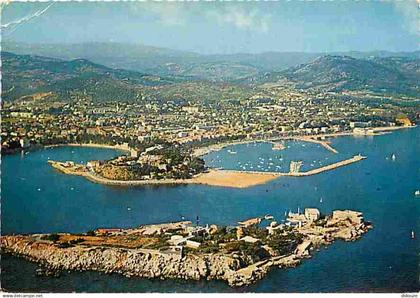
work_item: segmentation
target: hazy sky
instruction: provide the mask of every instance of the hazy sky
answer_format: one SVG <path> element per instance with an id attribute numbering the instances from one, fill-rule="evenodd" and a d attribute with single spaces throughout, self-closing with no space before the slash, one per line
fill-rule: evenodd
<path id="1" fill-rule="evenodd" d="M 417 50 L 419 37 L 418 5 L 415 0 L 402 2 L 354 1 L 337 1 L 245 2 L 82 2 L 67 2 L 55 3 L 46 10 L 49 2 L 25 3 L 11 3 L 2 8 L 2 40 L 43 43 L 71 43 L 95 41 L 129 42 L 206 53 L 223 53 L 279 51 L 295 51 L 318 52 L 355 50 L 364 51 L 376 50 L 407 51 Z"/>

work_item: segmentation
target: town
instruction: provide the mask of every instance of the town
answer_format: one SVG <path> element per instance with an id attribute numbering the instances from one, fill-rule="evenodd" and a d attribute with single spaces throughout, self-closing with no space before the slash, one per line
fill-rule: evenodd
<path id="1" fill-rule="evenodd" d="M 420 117 L 413 108 L 385 105 L 378 107 L 374 107 L 364 104 L 363 100 L 352 99 L 348 92 L 336 93 L 332 92 L 316 93 L 285 87 L 263 85 L 248 98 L 241 100 L 235 99 L 211 102 L 166 100 L 162 102 L 155 97 L 145 97 L 139 102 L 93 102 L 88 97 L 78 96 L 70 102 L 63 102 L 51 100 L 22 100 L 11 102 L 2 102 L 2 153 L 7 153 L 50 145 L 76 143 L 90 143 L 112 145 L 125 144 L 136 151 L 135 156 L 148 148 L 163 142 L 174 144 L 189 149 L 230 141 L 239 140 L 266 139 L 285 136 L 295 136 L 352 132 L 363 135 L 368 133 L 372 127 L 409 126 Z M 373 95 L 357 93 L 357 98 L 368 98 Z"/>

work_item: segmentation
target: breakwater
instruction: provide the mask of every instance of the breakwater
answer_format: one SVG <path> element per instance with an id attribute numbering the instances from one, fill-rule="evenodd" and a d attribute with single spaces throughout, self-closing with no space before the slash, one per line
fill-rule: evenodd
<path id="1" fill-rule="evenodd" d="M 333 170 L 337 168 L 352 164 L 353 163 L 366 159 L 368 157 L 358 155 L 348 159 L 344 160 L 328 165 L 307 171 L 301 172 L 272 172 L 268 171 L 264 172 L 254 171 L 227 170 L 218 170 L 220 171 L 234 173 L 243 173 L 258 174 L 272 176 L 289 176 L 296 177 L 309 176 L 319 174 L 323 172 Z"/>

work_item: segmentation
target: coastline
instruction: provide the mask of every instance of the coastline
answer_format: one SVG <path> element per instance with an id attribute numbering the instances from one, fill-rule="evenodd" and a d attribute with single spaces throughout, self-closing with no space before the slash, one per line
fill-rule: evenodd
<path id="1" fill-rule="evenodd" d="M 237 141 L 229 142 L 225 142 L 202 147 L 195 148 L 193 152 L 194 156 L 198 157 L 206 155 L 211 152 L 219 151 L 229 146 L 252 143 L 259 143 L 263 142 L 274 143 L 278 141 L 287 140 L 294 140 L 315 143 L 319 144 L 328 150 L 334 153 L 339 153 L 333 147 L 329 145 L 331 143 L 329 141 L 325 141 L 322 139 L 329 138 L 333 138 L 345 136 L 363 137 L 370 136 L 378 136 L 393 132 L 394 131 L 404 129 L 408 129 L 418 127 L 415 125 L 410 126 L 395 126 L 379 127 L 371 128 L 374 133 L 366 134 L 359 134 L 352 131 L 347 131 L 336 133 L 319 134 L 311 135 L 295 135 L 285 136 L 263 139 L 248 139 Z"/>
<path id="2" fill-rule="evenodd" d="M 7 235 L 0 236 L 0 246 L 2 253 L 8 253 L 41 264 L 46 268 L 45 274 L 58 274 L 62 270 L 75 270 L 80 271 L 91 270 L 109 273 L 117 273 L 129 277 L 133 276 L 145 278 L 180 278 L 188 280 L 222 280 L 232 287 L 247 286 L 265 277 L 273 267 L 285 268 L 296 267 L 305 259 L 310 258 L 312 249 L 328 245 L 339 239 L 349 242 L 357 240 L 372 228 L 372 224 L 364 221 L 362 213 L 349 210 L 336 210 L 319 225 L 308 219 L 303 224 L 293 226 L 293 247 L 285 250 L 275 250 L 266 243 L 275 244 L 278 239 L 265 236 L 253 244 L 266 252 L 257 258 L 239 246 L 232 250 L 225 247 L 231 244 L 247 243 L 246 238 L 237 237 L 237 230 L 243 231 L 241 224 L 236 227 L 236 235 L 217 243 L 218 249 L 213 252 L 199 251 L 200 246 L 184 250 L 188 243 L 164 248 L 149 247 L 147 243 L 161 241 L 164 234 L 170 231 L 171 240 L 163 240 L 169 244 L 174 239 L 189 230 L 202 227 L 193 227 L 190 222 L 165 223 L 126 229 L 96 229 L 94 235 L 61 233 L 55 234 Z M 216 234 L 207 229 L 208 237 Z M 219 227 L 212 225 L 217 232 Z"/>
<path id="3" fill-rule="evenodd" d="M 225 187 L 240 188 L 245 188 L 263 184 L 283 176 L 300 177 L 314 175 L 364 160 L 366 157 L 360 155 L 318 168 L 303 172 L 291 172 L 287 173 L 281 172 L 259 172 L 228 170 L 222 170 L 212 169 L 206 172 L 201 173 L 189 179 L 163 179 L 159 180 L 155 179 L 145 180 L 113 180 L 96 175 L 89 170 L 84 165 L 80 165 L 67 166 L 65 162 L 47 161 L 51 166 L 64 174 L 82 176 L 92 182 L 106 185 L 117 186 L 136 186 L 159 185 L 167 185 L 198 184 Z"/>
<path id="4" fill-rule="evenodd" d="M 44 146 L 43 148 L 47 148 L 64 147 L 68 146 L 71 147 L 86 147 L 99 148 L 112 149 L 127 152 L 125 153 L 129 153 L 130 151 L 130 149 L 124 146 L 120 145 L 109 145 L 93 143 L 70 143 L 66 144 L 57 144 Z"/>

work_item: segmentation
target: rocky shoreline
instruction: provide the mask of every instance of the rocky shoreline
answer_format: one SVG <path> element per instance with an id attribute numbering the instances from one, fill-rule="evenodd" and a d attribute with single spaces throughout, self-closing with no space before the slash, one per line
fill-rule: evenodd
<path id="1" fill-rule="evenodd" d="M 47 240 L 46 235 L 10 235 L 1 237 L 0 245 L 2 252 L 13 254 L 41 264 L 50 270 L 90 270 L 108 273 L 118 273 L 128 277 L 157 278 L 163 279 L 174 278 L 193 280 L 223 280 L 233 287 L 245 286 L 253 283 L 267 275 L 271 268 L 276 267 L 284 268 L 297 266 L 304 259 L 310 257 L 310 251 L 318 247 L 330 244 L 337 239 L 348 241 L 353 241 L 358 239 L 371 228 L 371 224 L 367 223 L 360 219 L 359 213 L 351 211 L 338 211 L 343 212 L 328 218 L 322 227 L 308 222 L 293 228 L 294 233 L 301 235 L 301 241 L 290 251 L 284 254 L 272 253 L 273 249 L 261 243 L 261 247 L 270 252 L 269 256 L 254 262 L 243 251 L 229 252 L 222 250 L 208 254 L 198 250 L 188 250 L 184 253 L 178 253 L 172 250 L 149 249 L 129 246 L 111 245 L 109 243 L 93 244 L 89 242 L 96 237 L 80 236 L 74 245 L 68 245 L 64 246 L 62 242 Z M 157 229 L 153 226 L 143 226 L 137 229 L 106 233 L 101 239 L 105 241 L 123 235 L 142 240 L 150 240 L 150 235 L 157 235 L 157 231 L 167 234 L 161 224 Z M 227 244 L 234 242 L 246 244 L 252 237 L 229 240 Z M 59 237 L 69 239 L 75 235 L 61 233 Z M 117 244 L 125 242 L 118 239 Z M 153 230 L 151 234 L 147 231 Z"/>
<path id="2" fill-rule="evenodd" d="M 7 237 L 1 240 L 4 251 L 40 264 L 52 270 L 62 270 L 85 271 L 89 270 L 107 273 L 118 273 L 127 277 L 156 278 L 164 279 L 169 278 L 174 278 L 190 280 L 226 280 L 231 287 L 248 285 L 264 277 L 272 266 L 293 267 L 300 263 L 300 259 L 293 255 L 271 260 L 244 268 L 240 267 L 241 260 L 233 257 L 218 254 L 202 256 L 189 255 L 182 258 L 168 254 L 163 254 L 116 248 L 96 247 L 92 248 L 76 247 L 69 249 L 54 249 L 51 245 L 43 246 L 19 237 Z"/>

